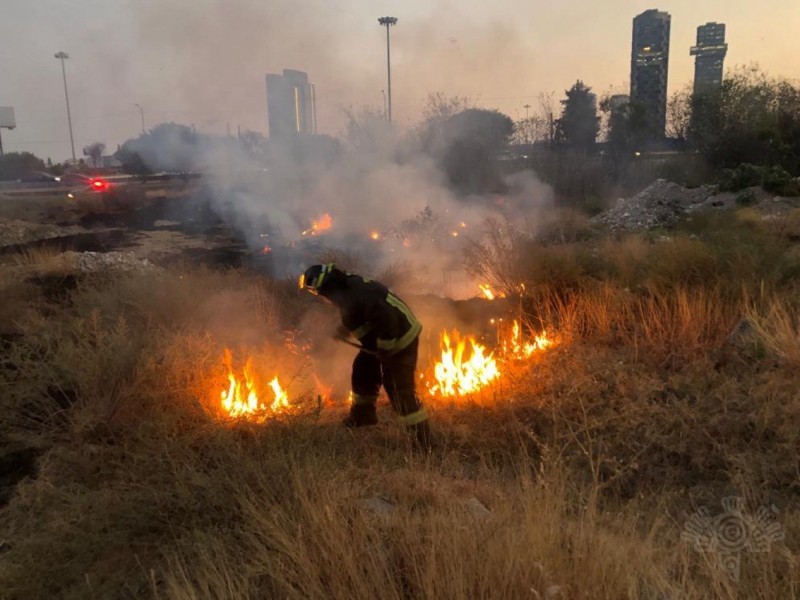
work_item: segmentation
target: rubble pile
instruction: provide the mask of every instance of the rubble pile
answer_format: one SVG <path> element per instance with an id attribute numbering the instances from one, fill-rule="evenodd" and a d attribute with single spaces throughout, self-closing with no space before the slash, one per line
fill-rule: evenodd
<path id="1" fill-rule="evenodd" d="M 0 218 L 0 247 L 24 244 L 39 240 L 56 238 L 80 233 L 85 231 L 83 228 L 75 226 L 61 226 L 53 224 L 39 224 L 20 220 L 4 219 Z"/>
<path id="2" fill-rule="evenodd" d="M 648 187 L 633 197 L 618 200 L 613 208 L 592 218 L 592 222 L 605 225 L 613 230 L 642 231 L 655 228 L 672 226 L 687 214 L 701 208 L 718 208 L 730 206 L 734 198 L 723 197 L 715 195 L 716 190 L 714 186 L 703 186 L 695 188 L 686 188 L 676 183 L 659 179 Z"/>
<path id="3" fill-rule="evenodd" d="M 83 252 L 81 253 L 76 253 L 76 265 L 78 270 L 82 273 L 94 273 L 108 271 L 151 271 L 160 269 L 146 258 L 138 258 L 133 252 Z"/>

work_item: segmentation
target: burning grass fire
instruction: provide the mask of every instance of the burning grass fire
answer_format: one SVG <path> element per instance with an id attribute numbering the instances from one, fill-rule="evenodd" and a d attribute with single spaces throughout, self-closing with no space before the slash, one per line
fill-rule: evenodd
<path id="1" fill-rule="evenodd" d="M 505 298 L 506 296 L 504 292 L 493 289 L 491 285 L 487 284 L 479 284 L 479 288 L 481 293 L 485 298 L 489 300 L 493 300 L 496 298 Z"/>
<path id="2" fill-rule="evenodd" d="M 510 330 L 504 330 L 502 326 L 498 326 L 498 349 L 496 354 L 470 336 L 461 336 L 456 330 L 451 337 L 446 331 L 441 336 L 441 357 L 432 368 L 433 380 L 426 385 L 429 395 L 443 397 L 460 397 L 484 390 L 499 381 L 503 373 L 512 367 L 512 363 L 528 359 L 538 352 L 544 351 L 556 343 L 543 332 L 528 339 L 523 339 L 522 329 L 518 321 L 514 320 Z"/>
<path id="3" fill-rule="evenodd" d="M 532 339 L 526 340 L 522 340 L 522 331 L 519 322 L 514 320 L 512 325 L 510 334 L 504 338 L 501 337 L 500 343 L 503 356 L 512 359 L 525 359 L 530 357 L 538 351 L 542 351 L 547 349 L 554 345 L 554 341 L 548 338 L 544 331 L 539 335 L 534 335 Z"/>
<path id="4" fill-rule="evenodd" d="M 272 402 L 268 405 L 259 400 L 259 386 L 253 370 L 252 359 L 248 358 L 242 370 L 241 377 L 238 377 L 233 367 L 232 353 L 226 348 L 223 355 L 223 361 L 228 370 L 227 378 L 229 383 L 227 389 L 223 389 L 220 394 L 221 402 L 220 406 L 225 416 L 236 419 L 241 418 L 258 422 L 262 422 L 273 416 L 290 408 L 287 392 L 281 387 L 277 375 L 268 383 L 272 396 Z"/>
<path id="5" fill-rule="evenodd" d="M 435 364 L 433 370 L 435 382 L 428 386 L 429 394 L 447 397 L 452 396 L 460 396 L 475 392 L 484 387 L 500 376 L 500 372 L 493 354 L 489 352 L 471 336 L 459 339 L 458 331 L 454 332 L 455 346 L 451 346 L 450 336 L 446 332 L 442 334 L 441 341 L 442 352 L 440 361 Z"/>
<path id="6" fill-rule="evenodd" d="M 331 228 L 333 223 L 332 217 L 327 212 L 315 220 L 312 220 L 311 227 L 302 232 L 302 236 L 311 236 L 316 235 Z"/>
<path id="7" fill-rule="evenodd" d="M 464 335 L 456 330 L 442 332 L 439 339 L 440 353 L 427 368 L 420 364 L 422 389 L 432 398 L 457 399 L 492 390 L 509 376 L 529 367 L 532 357 L 556 345 L 557 341 L 545 333 L 526 335 L 519 321 L 515 320 L 509 324 L 500 320 L 497 326 L 497 342 L 489 344 L 483 343 L 473 335 Z M 226 370 L 227 385 L 220 393 L 216 410 L 223 420 L 240 419 L 255 423 L 263 423 L 280 415 L 285 415 L 300 407 L 290 403 L 288 392 L 281 384 L 277 374 L 265 385 L 267 376 L 261 377 L 251 355 L 240 368 L 234 368 L 233 353 L 225 348 L 223 355 L 223 364 Z M 327 390 L 319 398 L 325 397 L 327 405 L 332 406 L 329 389 L 322 385 L 312 372 L 318 390 Z"/>

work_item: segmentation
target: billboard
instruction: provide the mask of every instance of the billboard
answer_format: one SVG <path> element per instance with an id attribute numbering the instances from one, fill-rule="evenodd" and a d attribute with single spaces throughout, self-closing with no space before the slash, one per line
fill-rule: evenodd
<path id="1" fill-rule="evenodd" d="M 0 107 L 0 128 L 14 129 L 16 126 L 14 111 L 14 107 Z"/>

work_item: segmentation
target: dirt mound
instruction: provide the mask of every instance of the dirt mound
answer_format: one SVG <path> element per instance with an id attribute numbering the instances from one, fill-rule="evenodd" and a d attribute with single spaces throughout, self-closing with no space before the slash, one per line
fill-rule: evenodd
<path id="1" fill-rule="evenodd" d="M 608 226 L 611 230 L 642 231 L 655 228 L 672 226 L 688 213 L 703 207 L 722 207 L 730 204 L 730 199 L 715 200 L 715 186 L 703 186 L 696 188 L 687 188 L 670 181 L 659 179 L 642 191 L 630 198 L 619 199 L 613 208 L 595 217 L 590 221 Z"/>
<path id="2" fill-rule="evenodd" d="M 75 226 L 61 226 L 53 224 L 42 224 L 19 220 L 5 219 L 0 219 L 0 247 L 10 246 L 24 244 L 39 240 L 57 238 L 72 235 L 86 231 L 84 228 Z"/>

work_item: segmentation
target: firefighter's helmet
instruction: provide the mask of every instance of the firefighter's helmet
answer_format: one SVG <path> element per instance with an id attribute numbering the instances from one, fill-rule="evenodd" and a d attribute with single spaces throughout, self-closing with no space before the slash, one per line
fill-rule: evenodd
<path id="1" fill-rule="evenodd" d="M 329 263 L 324 265 L 313 265 L 306 270 L 299 278 L 299 285 L 300 289 L 305 289 L 317 296 L 324 287 L 335 267 L 335 263 Z"/>

